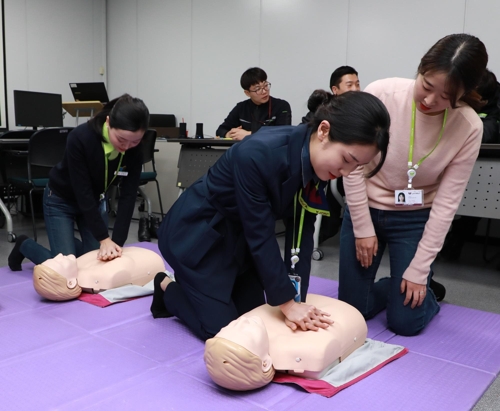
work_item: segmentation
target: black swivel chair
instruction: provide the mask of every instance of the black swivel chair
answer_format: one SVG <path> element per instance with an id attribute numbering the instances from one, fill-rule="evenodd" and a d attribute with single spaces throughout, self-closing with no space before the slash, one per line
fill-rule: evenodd
<path id="1" fill-rule="evenodd" d="M 30 138 L 28 145 L 28 151 L 11 151 L 10 155 L 27 156 L 27 176 L 21 177 L 16 176 L 8 178 L 9 186 L 9 193 L 12 186 L 20 188 L 25 193 L 29 193 L 31 211 L 34 237 L 36 242 L 37 236 L 35 221 L 35 213 L 33 203 L 33 191 L 43 191 L 49 180 L 48 176 L 51 168 L 61 161 L 64 155 L 68 133 L 74 128 L 70 127 L 62 127 L 60 128 L 46 128 L 35 132 Z"/>
<path id="2" fill-rule="evenodd" d="M 16 140 L 24 140 L 29 139 L 35 130 L 9 130 L 1 134 L 2 140 L 9 140 L 12 142 L 0 145 L 0 220 L 0 229 L 7 223 L 7 238 L 9 242 L 15 242 L 16 238 L 13 228 L 13 222 L 9 210 L 3 201 L 8 202 L 9 197 L 8 192 L 7 169 L 10 175 L 24 175 L 26 172 L 26 162 L 24 158 L 15 158 L 9 155 L 7 151 L 14 150 L 26 150 L 28 145 L 24 142 L 16 143 Z M 23 193 L 14 193 L 9 194 L 15 196 Z"/>
<path id="3" fill-rule="evenodd" d="M 153 129 L 148 129 L 143 137 L 142 142 L 143 165 L 151 162 L 152 167 L 152 171 L 144 171 L 141 173 L 138 191 L 144 201 L 139 208 L 140 212 L 147 208 L 147 217 L 140 217 L 139 224 L 138 237 L 139 241 L 149 241 L 153 238 L 157 238 L 157 230 L 159 227 L 160 221 L 157 216 L 153 216 L 151 202 L 149 198 L 141 187 L 149 182 L 155 182 L 156 184 L 161 214 L 162 219 L 164 214 L 161 196 L 154 158 L 154 152 L 158 151 L 155 147 L 157 132 Z"/>
<path id="4" fill-rule="evenodd" d="M 148 129 L 145 133 L 142 139 L 142 146 L 143 166 L 151 162 L 152 167 L 152 171 L 145 171 L 141 172 L 139 187 L 139 191 L 147 206 L 148 217 L 152 215 L 151 202 L 142 189 L 141 186 L 145 185 L 150 182 L 155 182 L 156 184 L 162 219 L 164 215 L 160 190 L 159 183 L 157 179 L 157 174 L 155 165 L 154 152 L 159 150 L 155 150 L 155 145 L 157 133 L 155 129 Z"/>
<path id="5" fill-rule="evenodd" d="M 159 127 L 176 127 L 176 119 L 175 115 L 171 114 L 150 114 L 150 119 L 149 123 L 150 127 L 154 128 Z"/>

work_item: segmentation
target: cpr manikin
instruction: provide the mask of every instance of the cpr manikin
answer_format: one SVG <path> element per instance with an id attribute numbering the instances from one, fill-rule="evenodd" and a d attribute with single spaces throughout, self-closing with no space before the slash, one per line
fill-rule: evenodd
<path id="1" fill-rule="evenodd" d="M 35 290 L 43 297 L 55 301 L 64 301 L 76 298 L 84 291 L 94 293 L 119 287 L 130 284 L 142 286 L 151 281 L 158 272 L 166 270 L 163 259 L 153 251 L 138 247 L 123 247 L 122 256 L 109 261 L 102 261 L 97 259 L 98 250 L 92 251 L 78 258 L 71 255 L 65 257 L 61 254 L 34 267 L 33 278 Z"/>
<path id="2" fill-rule="evenodd" d="M 235 390 L 248 390 L 261 387 L 272 381 L 275 370 L 290 373 L 312 379 L 319 379 L 328 371 L 364 344 L 367 334 L 366 322 L 358 310 L 344 302 L 328 297 L 310 294 L 306 302 L 330 314 L 334 323 L 327 328 L 316 331 L 291 330 L 285 323 L 284 316 L 278 307 L 272 307 L 266 304 L 258 307 L 235 320 L 225 327 L 213 338 L 206 341 L 205 352 L 205 362 L 211 378 L 220 386 Z"/>

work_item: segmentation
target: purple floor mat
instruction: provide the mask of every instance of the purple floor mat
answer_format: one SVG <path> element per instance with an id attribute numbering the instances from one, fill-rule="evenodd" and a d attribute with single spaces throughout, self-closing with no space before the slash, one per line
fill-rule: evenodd
<path id="1" fill-rule="evenodd" d="M 500 371 L 500 315 L 444 304 L 439 314 L 421 335 L 409 338 L 396 336 L 387 329 L 384 312 L 368 322 L 369 338 L 407 346 L 411 352 L 329 399 L 315 394 L 309 394 L 292 385 L 271 384 L 259 390 L 242 393 L 231 392 L 217 387 L 208 376 L 203 361 L 203 343 L 194 337 L 179 320 L 173 318 L 153 320 L 149 311 L 151 296 L 102 308 L 79 301 L 56 303 L 43 300 L 33 290 L 31 278 L 32 264 L 26 264 L 22 272 L 13 273 L 7 268 L 0 268 L 0 382 L 2 389 L 0 409 L 30 410 L 37 409 L 80 410 L 139 409 L 276 410 L 331 409 L 354 410 L 420 410 L 425 409 L 470 410 Z M 334 281 L 321 278 L 311 278 L 310 292 L 336 297 L 338 284 Z M 136 245 L 158 251 L 156 243 L 141 243 Z"/>

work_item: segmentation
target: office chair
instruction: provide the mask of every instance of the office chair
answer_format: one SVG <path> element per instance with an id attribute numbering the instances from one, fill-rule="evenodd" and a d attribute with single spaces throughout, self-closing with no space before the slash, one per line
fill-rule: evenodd
<path id="1" fill-rule="evenodd" d="M 35 130 L 10 130 L 1 134 L 2 140 L 11 140 L 9 144 L 0 145 L 0 177 L 1 181 L 0 188 L 0 229 L 7 223 L 7 240 L 14 243 L 16 239 L 13 229 L 13 224 L 11 215 L 8 208 L 2 200 L 8 203 L 9 199 L 8 193 L 7 168 L 10 175 L 24 175 L 26 171 L 26 163 L 25 159 L 11 157 L 5 150 L 27 150 L 28 144 L 24 142 L 17 143 L 16 140 L 24 140 L 29 139 Z M 23 194 L 19 189 L 18 192 L 11 193 L 12 197 Z"/>
<path id="2" fill-rule="evenodd" d="M 149 182 L 155 182 L 156 184 L 162 219 L 164 215 L 160 190 L 155 164 L 154 155 L 155 150 L 156 134 L 156 130 L 152 129 L 148 129 L 145 133 L 142 139 L 142 146 L 143 166 L 151 162 L 152 167 L 152 171 L 145 171 L 141 172 L 138 192 L 140 192 L 141 196 L 147 205 L 148 216 L 152 215 L 151 201 L 144 192 L 141 187 Z"/>
<path id="3" fill-rule="evenodd" d="M 35 221 L 35 214 L 33 202 L 33 191 L 43 191 L 49 180 L 49 173 L 53 166 L 60 162 L 64 155 L 68 133 L 74 128 L 70 127 L 62 127 L 60 128 L 46 128 L 35 132 L 31 137 L 28 144 L 28 151 L 10 150 L 10 155 L 27 156 L 27 176 L 23 177 L 14 176 L 8 178 L 9 185 L 8 190 L 10 199 L 10 191 L 11 187 L 19 187 L 25 194 L 29 192 L 34 238 L 36 242 L 37 236 Z"/>
<path id="4" fill-rule="evenodd" d="M 150 114 L 150 116 L 149 127 L 153 128 L 162 127 L 175 127 L 177 126 L 176 122 L 176 118 L 175 115 L 171 114 Z"/>

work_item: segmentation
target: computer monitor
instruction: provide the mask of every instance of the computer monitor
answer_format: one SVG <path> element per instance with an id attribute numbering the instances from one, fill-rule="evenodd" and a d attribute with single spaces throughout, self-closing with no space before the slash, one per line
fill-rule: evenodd
<path id="1" fill-rule="evenodd" d="M 91 82 L 87 83 L 69 83 L 72 93 L 74 97 L 75 101 L 98 101 L 102 103 L 106 103 L 110 101 L 109 100 L 105 85 L 103 82 Z"/>
<path id="2" fill-rule="evenodd" d="M 61 94 L 57 94 L 37 92 L 28 91 L 14 90 L 14 100 L 15 122 L 17 127 L 33 127 L 34 130 L 38 127 L 63 127 L 62 104 L 62 98 Z"/>

